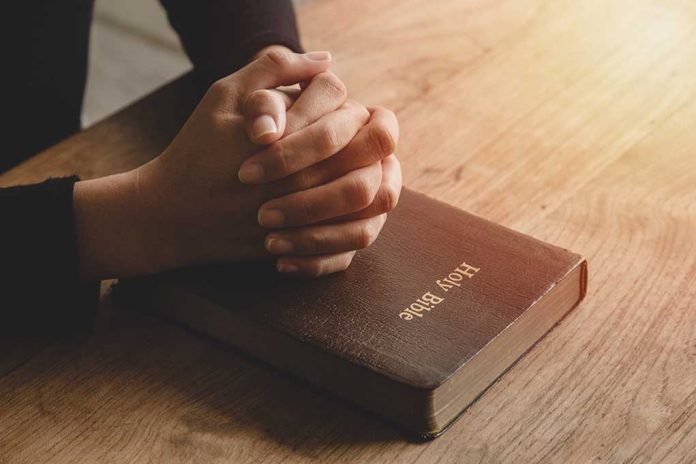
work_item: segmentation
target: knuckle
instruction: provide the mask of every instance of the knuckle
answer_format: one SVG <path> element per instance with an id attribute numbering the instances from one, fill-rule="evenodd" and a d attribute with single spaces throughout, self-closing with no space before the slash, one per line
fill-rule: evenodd
<path id="1" fill-rule="evenodd" d="M 291 63 L 291 58 L 289 53 L 282 50 L 274 49 L 267 52 L 264 56 L 265 60 L 268 65 L 274 68 L 284 68 Z"/>
<path id="2" fill-rule="evenodd" d="M 363 120 L 367 122 L 370 119 L 371 115 L 369 111 L 365 106 L 361 105 L 360 106 L 360 110 L 359 108 L 360 115 Z"/>
<path id="3" fill-rule="evenodd" d="M 298 190 L 306 190 L 315 186 L 317 186 L 311 169 L 304 169 L 294 174 L 293 179 L 293 183 L 294 187 Z"/>
<path id="4" fill-rule="evenodd" d="M 347 270 L 350 265 L 355 254 L 354 252 L 341 256 L 339 264 L 336 270 L 338 272 L 344 271 Z"/>
<path id="5" fill-rule="evenodd" d="M 312 277 L 316 277 L 321 276 L 324 272 L 325 266 L 322 259 L 315 259 L 307 262 L 305 269 L 306 274 Z"/>
<path id="6" fill-rule="evenodd" d="M 253 110 L 261 106 L 265 103 L 271 98 L 269 90 L 263 89 L 259 89 L 261 90 L 256 90 L 249 94 L 245 102 L 245 110 Z"/>
<path id="7" fill-rule="evenodd" d="M 326 72 L 319 75 L 319 79 L 327 93 L 330 95 L 340 99 L 345 99 L 347 96 L 347 89 L 345 85 L 335 74 Z"/>
<path id="8" fill-rule="evenodd" d="M 369 117 L 369 112 L 365 106 L 356 100 L 352 99 L 347 99 L 344 105 L 345 108 L 354 110 L 359 112 L 363 115 L 367 117 Z"/>
<path id="9" fill-rule="evenodd" d="M 358 249 L 366 248 L 370 246 L 376 240 L 378 232 L 372 223 L 369 221 L 361 226 L 358 231 L 357 240 L 356 244 Z"/>
<path id="10" fill-rule="evenodd" d="M 370 114 L 367 108 L 363 105 L 355 100 L 349 99 L 343 104 L 342 108 L 346 110 L 351 112 L 357 120 L 361 120 L 364 125 L 370 118 Z"/>
<path id="11" fill-rule="evenodd" d="M 229 84 L 225 78 L 221 78 L 223 79 L 219 79 L 211 84 L 206 93 L 207 96 L 214 98 L 219 98 L 227 95 L 230 93 L 231 89 Z"/>
<path id="12" fill-rule="evenodd" d="M 238 122 L 236 116 L 232 116 L 221 111 L 210 111 L 204 114 L 203 119 L 205 123 L 211 130 L 215 134 L 224 134 L 229 132 L 230 126 Z"/>
<path id="13" fill-rule="evenodd" d="M 394 118 L 395 120 L 396 118 L 395 113 L 391 110 L 390 109 L 383 106 L 374 106 L 373 108 L 375 112 L 379 112 Z"/>
<path id="14" fill-rule="evenodd" d="M 326 125 L 318 130 L 315 141 L 317 149 L 323 153 L 334 154 L 340 147 L 338 134 L 335 127 L 330 125 Z"/>
<path id="15" fill-rule="evenodd" d="M 391 119 L 398 127 L 398 119 L 396 115 L 391 109 L 381 106 L 377 106 L 373 108 L 373 109 L 375 113 L 379 113 L 383 118 L 387 119 Z"/>
<path id="16" fill-rule="evenodd" d="M 372 151 L 379 154 L 381 158 L 389 155 L 393 153 L 395 148 L 395 142 L 393 137 L 389 130 L 385 127 L 380 125 L 375 125 L 370 127 L 367 135 L 368 145 Z"/>
<path id="17" fill-rule="evenodd" d="M 381 214 L 386 213 L 394 209 L 398 203 L 399 193 L 395 187 L 390 185 L 386 185 L 381 187 L 377 195 L 375 200 L 377 212 Z"/>
<path id="18" fill-rule="evenodd" d="M 362 106 L 357 100 L 353 99 L 347 99 L 342 105 L 344 108 L 351 109 L 359 110 Z"/>
<path id="19" fill-rule="evenodd" d="M 359 176 L 348 184 L 346 193 L 347 197 L 357 209 L 362 209 L 368 207 L 373 201 L 375 193 L 369 181 L 366 176 Z"/>
<path id="20" fill-rule="evenodd" d="M 290 157 L 286 148 L 285 143 L 281 140 L 272 145 L 268 150 L 268 154 L 272 164 L 279 175 L 281 175 L 289 173 L 291 168 L 290 161 Z"/>
<path id="21" fill-rule="evenodd" d="M 296 199 L 295 207 L 297 216 L 294 222 L 299 225 L 303 224 L 307 224 L 313 222 L 313 217 L 314 217 L 312 205 L 311 205 L 309 200 L 303 195 L 299 195 Z"/>
<path id="22" fill-rule="evenodd" d="M 311 253 L 319 253 L 327 251 L 329 247 L 329 242 L 327 237 L 324 233 L 315 232 L 308 236 L 307 244 L 307 251 Z"/>

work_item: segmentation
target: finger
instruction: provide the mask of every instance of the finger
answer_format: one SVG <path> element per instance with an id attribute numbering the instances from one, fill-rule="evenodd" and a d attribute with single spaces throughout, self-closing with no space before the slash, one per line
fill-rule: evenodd
<path id="1" fill-rule="evenodd" d="M 371 108 L 372 113 L 367 124 L 363 126 L 349 144 L 338 153 L 298 173 L 281 180 L 274 185 L 274 191 L 277 196 L 300 190 L 305 190 L 323 184 L 340 176 L 349 171 L 364 167 L 386 158 L 394 153 L 399 136 L 399 127 L 395 114 L 385 108 Z"/>
<path id="2" fill-rule="evenodd" d="M 243 105 L 243 112 L 245 119 L 245 124 L 248 137 L 254 143 L 261 145 L 269 144 L 279 139 L 285 131 L 286 117 L 286 110 L 291 107 L 294 101 L 293 93 L 271 89 L 261 89 L 253 92 L 248 95 Z"/>
<path id="3" fill-rule="evenodd" d="M 332 61 L 330 53 L 326 51 L 311 52 L 302 54 L 281 50 L 271 50 L 258 59 L 252 62 L 237 72 L 221 80 L 222 84 L 233 84 L 243 95 L 259 89 L 269 89 L 284 85 L 292 85 L 310 79 L 317 74 L 328 70 Z"/>
<path id="4" fill-rule="evenodd" d="M 340 178 L 323 185 L 308 190 L 297 192 L 265 202 L 258 211 L 258 221 L 261 226 L 269 228 L 275 228 L 305 225 L 345 215 L 368 207 L 373 201 L 381 182 L 381 165 L 377 163 L 370 166 L 353 171 Z"/>
<path id="5" fill-rule="evenodd" d="M 277 260 L 276 266 L 279 272 L 300 276 L 315 277 L 343 271 L 347 269 L 351 263 L 356 251 L 350 251 L 341 253 L 315 256 L 284 257 Z"/>
<path id="6" fill-rule="evenodd" d="M 346 166 L 349 161 L 353 163 L 351 167 L 355 168 L 362 167 L 383 159 L 394 153 L 398 142 L 400 133 L 398 121 L 395 114 L 385 107 L 368 108 L 370 115 L 369 122 L 363 127 L 356 137 L 339 155 L 339 159 L 332 162 Z"/>
<path id="7" fill-rule="evenodd" d="M 359 211 L 337 218 L 332 221 L 350 221 L 363 218 L 373 217 L 387 213 L 394 209 L 397 205 L 399 200 L 402 187 L 402 175 L 399 161 L 395 155 L 391 155 L 382 161 L 382 181 L 373 201 L 369 206 Z"/>
<path id="8" fill-rule="evenodd" d="M 346 102 L 348 93 L 346 87 L 340 79 L 334 74 L 330 72 L 324 72 L 314 76 L 293 105 L 288 112 L 287 119 L 287 134 L 292 133 L 308 126 L 326 114 L 339 108 Z"/>
<path id="9" fill-rule="evenodd" d="M 334 253 L 362 249 L 371 245 L 377 238 L 386 220 L 386 213 L 373 217 L 340 223 L 315 226 L 309 226 L 298 228 L 286 229 L 269 234 L 265 241 L 265 247 L 273 255 L 312 255 Z"/>
<path id="10" fill-rule="evenodd" d="M 246 159 L 240 167 L 239 178 L 243 183 L 255 183 L 270 182 L 288 176 L 329 157 L 338 152 L 349 143 L 367 120 L 370 114 L 359 104 L 345 104 L 341 108 L 326 115 L 307 128 L 287 136 L 270 146 Z"/>

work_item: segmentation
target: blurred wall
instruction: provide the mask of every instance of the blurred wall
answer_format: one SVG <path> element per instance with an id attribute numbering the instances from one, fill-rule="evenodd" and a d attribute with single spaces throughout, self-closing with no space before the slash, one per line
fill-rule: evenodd
<path id="1" fill-rule="evenodd" d="M 181 48 L 177 36 L 169 27 L 165 13 L 156 0 L 96 0 L 90 44 L 90 59 L 87 85 L 83 110 L 83 125 L 88 126 L 143 96 L 168 81 L 180 75 L 191 67 Z"/>
<path id="2" fill-rule="evenodd" d="M 83 125 L 88 126 L 114 112 L 188 70 L 190 65 L 180 46 L 177 36 L 170 28 L 164 11 L 157 0 L 96 0 L 90 47 L 90 61 L 88 79 L 83 110 Z M 297 5 L 305 0 L 294 0 Z"/>
<path id="3" fill-rule="evenodd" d="M 97 20 L 108 22 L 115 25 L 119 25 L 124 28 L 143 35 L 166 46 L 178 48 L 178 39 L 169 27 L 165 14 L 157 0 L 97 0 L 95 7 L 95 15 Z"/>

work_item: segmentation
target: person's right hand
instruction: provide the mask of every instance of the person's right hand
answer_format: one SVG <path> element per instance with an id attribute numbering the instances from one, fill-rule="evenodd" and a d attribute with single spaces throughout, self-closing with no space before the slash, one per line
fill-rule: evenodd
<path id="1" fill-rule="evenodd" d="M 257 210 L 263 203 L 281 194 L 296 193 L 279 198 L 275 210 L 266 210 L 258 219 L 263 224 L 302 226 L 303 222 L 289 212 L 309 209 L 322 213 L 327 219 L 353 214 L 370 207 L 383 181 L 380 163 L 353 170 L 338 178 L 326 180 L 320 195 L 299 177 L 294 182 L 288 177 L 276 183 L 249 185 L 240 182 L 237 173 L 243 161 L 258 149 L 247 137 L 245 131 L 244 104 L 253 92 L 306 81 L 329 68 L 329 55 L 321 52 L 317 54 L 268 54 L 236 73 L 214 84 L 169 147 L 156 159 L 128 173 L 77 183 L 74 196 L 75 216 L 79 247 L 81 275 L 86 279 L 143 274 L 205 262 L 252 259 L 269 256 L 264 247 L 265 230 L 257 223 Z M 327 156 L 348 145 L 371 115 L 356 103 L 344 104 L 345 95 L 325 95 L 323 101 L 334 102 L 335 108 L 324 107 L 296 134 L 302 136 L 308 150 Z M 323 217 L 313 215 L 311 222 L 321 221 Z M 323 272 L 334 272 L 329 265 Z"/>
<path id="2" fill-rule="evenodd" d="M 352 171 L 372 166 L 382 168 L 382 181 L 374 199 L 368 207 L 347 216 L 330 218 L 323 210 L 302 206 L 302 201 L 293 203 L 297 206 L 292 214 L 295 224 L 313 224 L 305 227 L 293 227 L 293 221 L 287 224 L 261 224 L 271 229 L 266 239 L 266 248 L 277 257 L 277 269 L 287 272 L 288 268 L 299 274 L 316 275 L 343 270 L 349 266 L 357 250 L 372 244 L 379 234 L 386 220 L 386 215 L 398 202 L 401 186 L 400 164 L 393 153 L 400 133 L 395 114 L 383 107 L 369 108 L 370 119 L 347 145 L 338 144 L 332 149 L 314 150 L 301 130 L 316 120 L 319 115 L 327 122 L 326 129 L 330 140 L 336 116 L 329 111 L 336 103 L 336 98 L 327 98 L 327 94 L 337 97 L 347 94 L 345 87 L 337 76 L 330 72 L 322 72 L 303 85 L 301 94 L 297 89 L 261 89 L 250 94 L 244 105 L 249 138 L 258 144 L 268 146 L 247 159 L 241 166 L 240 179 L 247 183 L 265 183 L 274 192 L 273 196 L 281 197 L 300 188 L 302 192 L 295 194 L 299 199 L 324 196 L 331 191 L 331 186 L 324 185 Z M 264 211 L 284 202 L 285 198 L 270 200 L 261 206 L 260 218 Z M 363 106 L 349 99 L 346 104 Z"/>

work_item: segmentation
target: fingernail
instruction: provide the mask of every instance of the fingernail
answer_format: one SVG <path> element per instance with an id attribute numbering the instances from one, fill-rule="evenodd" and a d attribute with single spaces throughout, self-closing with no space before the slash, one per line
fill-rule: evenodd
<path id="1" fill-rule="evenodd" d="M 280 263 L 280 261 L 277 265 L 277 269 L 279 272 L 286 273 L 294 273 L 299 271 L 299 267 L 297 265 L 289 263 Z"/>
<path id="2" fill-rule="evenodd" d="M 274 119 L 269 115 L 261 115 L 255 119 L 252 125 L 252 136 L 256 139 L 268 134 L 275 134 L 278 130 L 277 126 Z"/>
<path id="3" fill-rule="evenodd" d="M 258 215 L 258 221 L 261 226 L 266 227 L 277 227 L 283 224 L 285 220 L 285 215 L 280 211 L 276 209 L 260 209 Z"/>
<path id="4" fill-rule="evenodd" d="M 291 242 L 285 239 L 281 238 L 274 237 L 267 240 L 266 247 L 268 251 L 274 254 L 283 254 L 291 252 L 293 250 L 293 246 Z"/>
<path id="5" fill-rule="evenodd" d="M 331 56 L 330 52 L 326 51 L 317 51 L 313 52 L 309 52 L 304 55 L 310 60 L 315 61 L 331 61 Z"/>
<path id="6" fill-rule="evenodd" d="M 258 181 L 262 179 L 264 174 L 264 169 L 260 164 L 256 163 L 246 163 L 241 166 L 239 171 L 238 176 L 241 182 L 245 183 Z"/>

